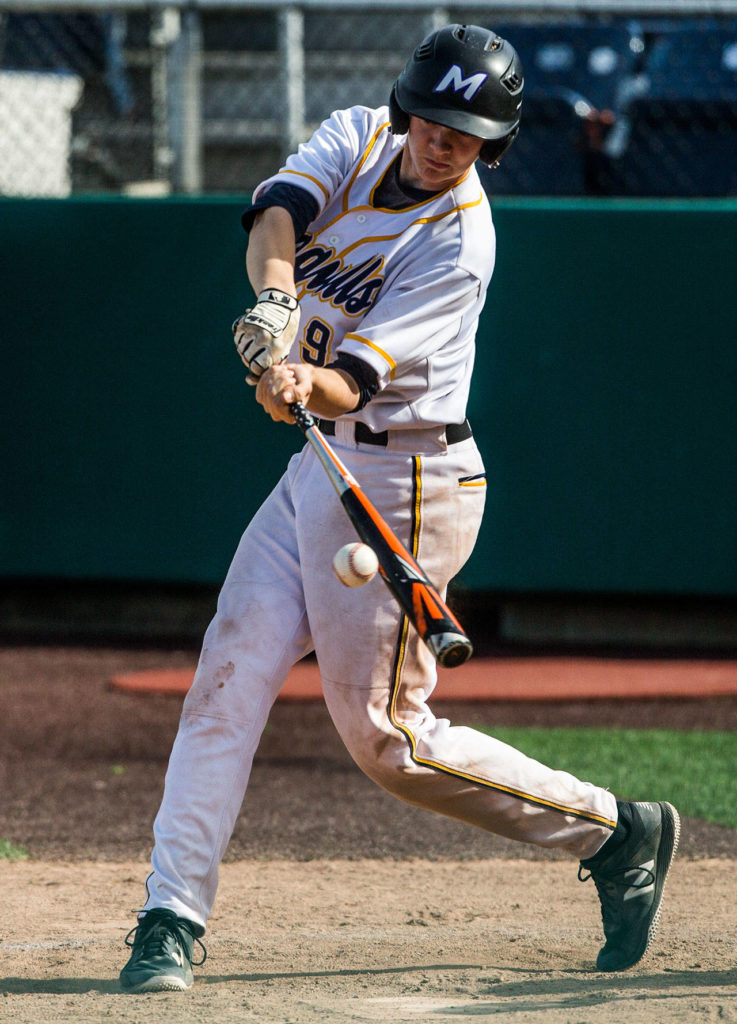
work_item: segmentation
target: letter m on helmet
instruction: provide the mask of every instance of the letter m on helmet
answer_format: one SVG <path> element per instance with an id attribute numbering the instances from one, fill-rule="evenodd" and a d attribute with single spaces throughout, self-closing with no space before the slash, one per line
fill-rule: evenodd
<path id="1" fill-rule="evenodd" d="M 434 88 L 434 93 L 440 93 L 451 87 L 455 93 L 462 92 L 465 101 L 471 101 L 488 77 L 488 73 L 480 72 L 464 78 L 462 69 L 458 64 L 453 64 Z"/>

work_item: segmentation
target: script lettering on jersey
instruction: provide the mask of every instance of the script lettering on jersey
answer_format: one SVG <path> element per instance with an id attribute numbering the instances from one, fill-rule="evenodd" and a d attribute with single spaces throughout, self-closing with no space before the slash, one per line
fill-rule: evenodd
<path id="1" fill-rule="evenodd" d="M 479 72 L 464 79 L 462 68 L 454 63 L 435 87 L 433 91 L 437 93 L 445 91 L 450 87 L 456 92 L 462 92 L 464 99 L 469 102 L 476 94 L 488 77 L 487 73 Z"/>
<path id="2" fill-rule="evenodd" d="M 345 265 L 342 259 L 336 256 L 333 247 L 312 243 L 307 238 L 303 247 L 299 249 L 295 262 L 295 285 L 304 284 L 308 291 L 316 294 L 333 305 L 341 308 L 351 317 L 363 315 L 373 305 L 379 290 L 384 282 L 384 277 L 376 273 L 383 267 L 384 257 L 379 255 L 369 257 L 356 265 Z"/>

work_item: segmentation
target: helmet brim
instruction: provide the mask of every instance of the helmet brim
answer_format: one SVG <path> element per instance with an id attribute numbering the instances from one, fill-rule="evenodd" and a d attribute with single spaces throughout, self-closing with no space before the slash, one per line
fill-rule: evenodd
<path id="1" fill-rule="evenodd" d="M 478 138 L 485 141 L 504 138 L 519 125 L 519 116 L 514 120 L 502 121 L 483 118 L 468 111 L 454 109 L 447 105 L 429 105 L 426 97 L 421 97 L 402 87 L 402 82 L 397 81 L 397 102 L 405 113 L 442 125 Z"/>

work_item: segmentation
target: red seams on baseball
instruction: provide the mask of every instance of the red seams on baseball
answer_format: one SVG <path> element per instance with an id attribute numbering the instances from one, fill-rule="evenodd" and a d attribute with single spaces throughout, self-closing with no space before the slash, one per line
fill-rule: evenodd
<path id="1" fill-rule="evenodd" d="M 361 586 L 373 579 L 378 569 L 378 559 L 372 548 L 360 542 L 355 542 L 344 545 L 337 551 L 333 559 L 333 569 L 336 576 L 343 585 L 350 587 L 356 587 Z"/>

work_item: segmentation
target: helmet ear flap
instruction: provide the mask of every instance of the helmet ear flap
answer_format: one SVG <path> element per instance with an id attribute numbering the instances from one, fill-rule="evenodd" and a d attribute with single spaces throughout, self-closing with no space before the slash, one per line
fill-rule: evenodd
<path id="1" fill-rule="evenodd" d="M 409 129 L 410 117 L 400 106 L 397 97 L 396 82 L 392 88 L 389 101 L 390 123 L 390 129 L 393 134 L 406 134 Z"/>
<path id="2" fill-rule="evenodd" d="M 481 161 L 490 167 L 496 167 L 503 156 L 512 144 L 519 131 L 519 124 L 514 129 L 501 139 L 489 140 L 484 143 L 479 154 Z"/>

